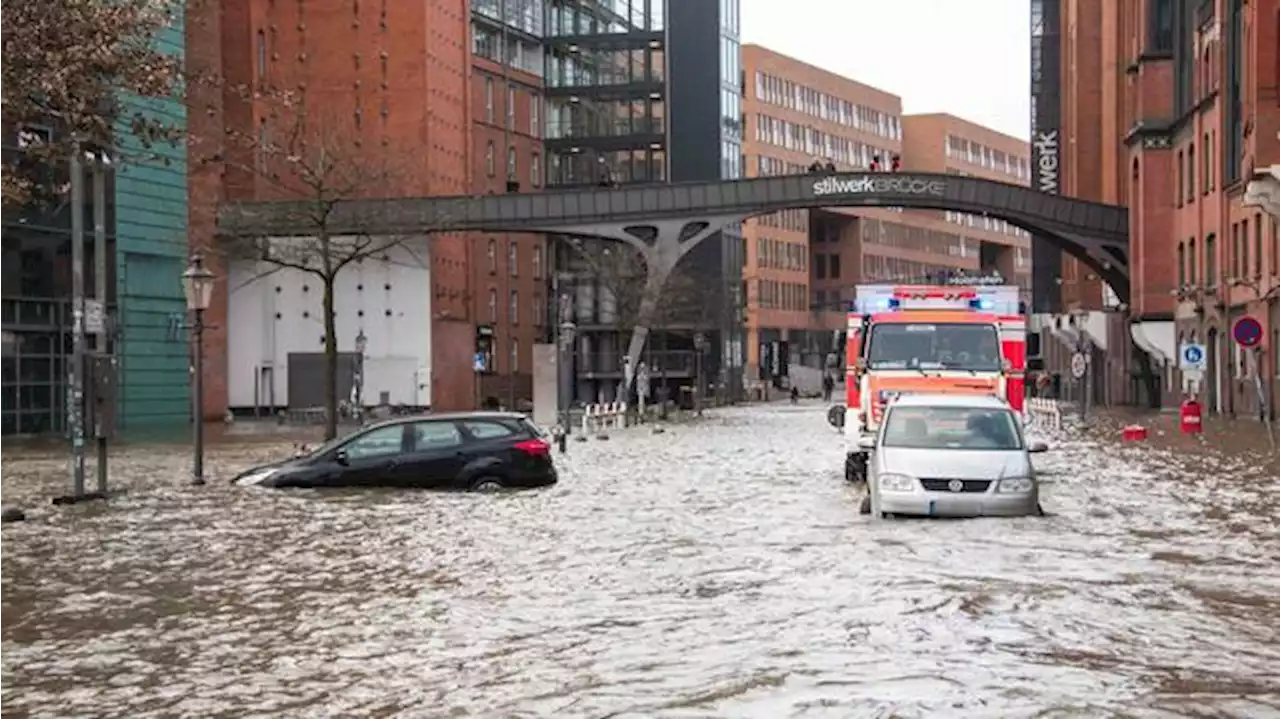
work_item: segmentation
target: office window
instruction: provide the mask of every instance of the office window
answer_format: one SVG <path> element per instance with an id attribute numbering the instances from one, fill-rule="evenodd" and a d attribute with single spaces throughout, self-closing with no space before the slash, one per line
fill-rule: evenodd
<path id="1" fill-rule="evenodd" d="M 1251 263 L 1249 250 L 1250 228 L 1249 219 L 1244 219 L 1241 223 L 1240 227 L 1241 231 L 1240 236 L 1240 262 L 1236 276 L 1242 278 L 1249 276 Z"/>
<path id="2" fill-rule="evenodd" d="M 494 177 L 496 170 L 495 146 L 493 142 L 489 141 L 486 146 L 485 157 L 485 162 L 486 172 L 489 177 Z"/>
<path id="3" fill-rule="evenodd" d="M 497 261 L 496 257 L 497 251 L 497 240 L 493 238 L 488 240 L 487 253 L 487 257 L 490 273 L 496 273 L 497 269 Z"/>
<path id="4" fill-rule="evenodd" d="M 1213 190 L 1213 147 L 1210 140 L 1210 133 L 1205 133 L 1203 137 L 1202 146 L 1202 169 L 1201 167 L 1203 189 L 1204 195 Z"/>
<path id="5" fill-rule="evenodd" d="M 1183 186 L 1185 174 L 1185 157 L 1183 151 L 1179 150 L 1176 154 L 1175 200 L 1175 206 L 1179 208 L 1183 206 Z"/>
<path id="6" fill-rule="evenodd" d="M 539 153 L 533 153 L 531 157 L 530 170 L 530 179 L 532 187 L 540 187 L 542 182 L 542 174 L 541 159 Z"/>
<path id="7" fill-rule="evenodd" d="M 510 372 L 514 374 L 519 371 L 519 342 L 517 338 L 513 337 L 511 340 L 510 353 Z"/>
<path id="8" fill-rule="evenodd" d="M 534 252 L 532 260 L 532 268 L 534 279 L 541 279 L 544 255 L 544 247 L 539 245 L 534 248 Z"/>
<path id="9" fill-rule="evenodd" d="M 518 291 L 511 289 L 509 297 L 509 320 L 512 325 L 518 324 L 519 318 L 519 306 Z"/>
<path id="10" fill-rule="evenodd" d="M 492 78 L 486 77 L 484 81 L 484 92 L 485 114 L 486 121 L 490 123 L 494 122 L 494 86 Z"/>
<path id="11" fill-rule="evenodd" d="M 508 259 L 509 273 L 511 277 L 518 277 L 518 246 L 516 242 L 509 240 L 508 243 Z"/>
<path id="12" fill-rule="evenodd" d="M 1186 285 L 1186 242 L 1179 242 L 1177 249 L 1178 282 L 1179 288 Z"/>
<path id="13" fill-rule="evenodd" d="M 1197 274 L 1199 268 L 1197 262 L 1197 249 L 1195 239 L 1193 238 L 1188 241 L 1188 249 L 1187 253 L 1188 265 L 1187 270 L 1188 284 L 1193 285 L 1197 284 L 1198 279 Z"/>
<path id="14" fill-rule="evenodd" d="M 1262 274 L 1263 226 L 1262 217 L 1259 212 L 1254 219 L 1254 248 L 1253 255 L 1254 261 L 1253 274 L 1255 278 L 1260 278 Z"/>
<path id="15" fill-rule="evenodd" d="M 514 180 L 517 176 L 517 152 L 515 147 L 509 147 L 507 151 L 507 174 L 508 178 Z"/>
<path id="16" fill-rule="evenodd" d="M 541 137 L 540 114 L 541 97 L 535 93 L 530 96 L 530 135 L 537 137 Z"/>
<path id="17" fill-rule="evenodd" d="M 831 254 L 829 263 L 830 275 L 832 279 L 839 279 L 841 275 L 840 259 L 840 255 L 836 254 Z"/>
<path id="18" fill-rule="evenodd" d="M 1194 203 L 1196 197 L 1195 186 L 1195 176 L 1197 165 L 1195 158 L 1195 145 L 1191 144 L 1188 148 L 1187 163 L 1187 172 L 1185 192 L 1186 200 L 1188 204 Z"/>
<path id="19" fill-rule="evenodd" d="M 488 301 L 489 319 L 491 324 L 496 324 L 498 318 L 497 301 L 498 297 L 496 288 L 489 288 L 489 294 Z"/>
<path id="20" fill-rule="evenodd" d="M 514 88 L 509 86 L 507 89 L 506 100 L 506 127 L 509 129 L 514 129 L 515 123 L 516 92 Z"/>
<path id="21" fill-rule="evenodd" d="M 827 275 L 826 264 L 826 260 L 827 256 L 824 254 L 817 254 L 814 258 L 814 275 L 817 280 L 825 279 Z"/>
<path id="22" fill-rule="evenodd" d="M 1206 285 L 1211 286 L 1216 286 L 1216 278 L 1218 274 L 1218 266 L 1216 252 L 1216 238 L 1215 234 L 1211 233 L 1206 236 L 1204 245 L 1206 276 Z M 1191 246 L 1194 248 L 1194 239 Z"/>

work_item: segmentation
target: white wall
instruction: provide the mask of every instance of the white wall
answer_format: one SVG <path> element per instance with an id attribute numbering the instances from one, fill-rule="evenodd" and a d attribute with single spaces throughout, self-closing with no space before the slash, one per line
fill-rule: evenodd
<path id="1" fill-rule="evenodd" d="M 362 329 L 366 336 L 364 403 L 376 404 L 382 391 L 390 392 L 391 403 L 424 406 L 431 404 L 431 289 L 427 240 L 421 238 L 389 251 L 386 260 L 372 258 L 346 266 L 338 275 L 335 286 L 337 340 L 339 352 L 355 352 L 355 338 Z M 228 350 L 228 393 L 230 406 L 237 409 L 255 406 L 255 381 L 264 366 L 273 367 L 275 406 L 288 406 L 288 355 L 293 352 L 322 353 L 323 347 L 322 285 L 318 277 L 293 269 L 277 269 L 268 263 L 237 262 L 229 267 Z M 260 387 L 260 403 L 269 404 L 269 387 Z"/>

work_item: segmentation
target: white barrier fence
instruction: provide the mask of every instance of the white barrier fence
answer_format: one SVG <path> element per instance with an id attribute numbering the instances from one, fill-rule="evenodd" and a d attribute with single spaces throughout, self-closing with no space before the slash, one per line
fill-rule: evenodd
<path id="1" fill-rule="evenodd" d="M 1062 410 L 1058 400 L 1053 399 L 1032 397 L 1026 399 L 1026 412 L 1028 423 L 1054 430 L 1062 430 Z"/>
<path id="2" fill-rule="evenodd" d="M 584 435 L 601 432 L 607 429 L 620 429 L 625 428 L 627 420 L 627 404 L 623 402 L 611 402 L 585 405 L 581 428 Z"/>

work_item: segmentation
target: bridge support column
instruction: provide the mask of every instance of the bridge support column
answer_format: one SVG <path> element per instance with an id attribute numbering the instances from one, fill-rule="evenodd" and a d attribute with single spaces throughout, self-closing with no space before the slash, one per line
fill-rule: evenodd
<path id="1" fill-rule="evenodd" d="M 628 395 L 634 379 L 634 375 L 650 333 L 650 326 L 657 312 L 664 288 L 681 259 L 697 245 L 729 224 L 742 221 L 742 215 L 734 216 L 659 220 L 625 224 L 603 224 L 573 228 L 574 234 L 600 237 L 627 243 L 641 252 L 646 264 L 645 287 L 638 307 L 637 321 L 628 344 L 623 389 Z M 556 232 L 558 228 L 547 228 L 546 231 Z"/>

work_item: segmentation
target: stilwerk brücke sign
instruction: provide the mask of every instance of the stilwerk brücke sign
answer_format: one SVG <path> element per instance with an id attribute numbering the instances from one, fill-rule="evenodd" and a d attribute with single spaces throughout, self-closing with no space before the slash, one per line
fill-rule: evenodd
<path id="1" fill-rule="evenodd" d="M 921 195 L 943 196 L 947 185 L 944 180 L 906 176 L 864 176 L 845 179 L 835 176 L 829 176 L 813 182 L 813 191 L 815 196 L 870 194 Z"/>

